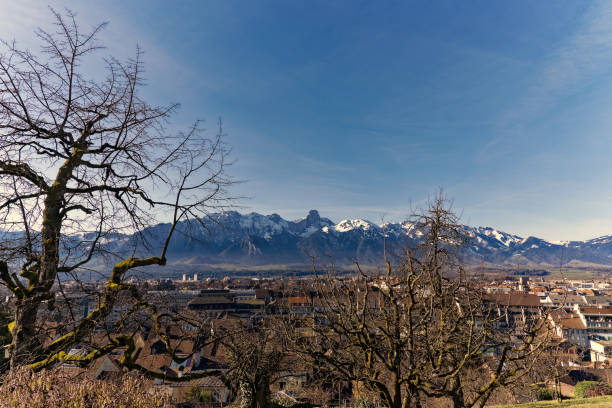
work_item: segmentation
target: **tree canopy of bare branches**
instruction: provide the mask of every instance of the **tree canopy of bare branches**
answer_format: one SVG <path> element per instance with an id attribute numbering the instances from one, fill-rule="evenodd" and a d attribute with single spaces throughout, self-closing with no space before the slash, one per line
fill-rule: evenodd
<path id="1" fill-rule="evenodd" d="M 228 352 L 228 369 L 222 376 L 225 383 L 240 399 L 240 406 L 246 408 L 264 408 L 270 406 L 270 385 L 280 378 L 282 369 L 287 367 L 286 354 L 276 332 L 270 326 L 275 323 L 275 319 L 267 317 L 267 321 L 255 323 L 249 327 L 243 323 L 239 329 L 221 331 L 216 334 Z"/>
<path id="2" fill-rule="evenodd" d="M 387 260 L 383 272 L 374 274 L 362 272 L 354 279 L 340 279 L 332 273 L 318 275 L 316 282 L 315 313 L 311 316 L 291 316 L 291 320 L 298 323 L 298 330 L 288 325 L 287 333 L 297 354 L 318 371 L 330 373 L 327 382 L 340 381 L 352 384 L 354 392 L 375 396 L 385 406 L 391 408 L 422 407 L 432 399 L 443 399 L 451 402 L 454 407 L 483 407 L 495 389 L 513 384 L 529 373 L 548 340 L 548 331 L 545 319 L 539 314 L 538 309 L 511 316 L 512 311 L 487 297 L 476 283 L 467 279 L 456 249 L 464 240 L 457 218 L 449 208 L 447 200 L 440 194 L 412 224 L 422 238 L 414 248 L 408 248 L 395 263 Z"/>
<path id="3" fill-rule="evenodd" d="M 95 59 L 97 66 L 105 68 L 102 77 L 90 78 L 82 67 L 103 49 L 98 39 L 105 23 L 83 32 L 70 10 L 63 14 L 53 11 L 55 31 L 38 30 L 36 34 L 42 46 L 39 53 L 21 49 L 14 43 L 4 42 L 0 60 L 0 217 L 2 224 L 2 241 L 0 245 L 0 279 L 16 299 L 16 311 L 10 327 L 12 342 L 8 348 L 12 367 L 28 363 L 39 368 L 71 358 L 64 352 L 69 345 L 79 340 L 111 312 L 119 292 L 135 290 L 124 279 L 127 273 L 135 268 L 152 265 L 166 265 L 168 246 L 179 222 L 188 218 L 201 223 L 209 211 L 222 209 L 230 203 L 226 188 L 233 182 L 226 174 L 229 153 L 221 131 L 213 137 L 205 136 L 199 122 L 183 133 L 169 135 L 166 129 L 168 120 L 178 105 L 154 106 L 142 99 L 143 73 L 142 53 L 138 48 L 133 59 L 123 62 L 113 58 Z M 100 254 L 109 251 L 104 245 L 107 239 L 117 233 L 138 233 L 164 216 L 170 223 L 169 231 L 160 244 L 160 250 L 150 256 L 139 256 L 139 252 L 115 261 L 101 298 L 100 306 L 75 324 L 72 330 L 47 345 L 39 341 L 37 316 L 43 304 L 53 300 L 56 295 L 54 287 L 70 275 L 74 277 Z M 128 339 L 115 339 L 90 358 L 117 347 L 129 345 Z M 135 307 L 146 308 L 146 299 L 134 299 Z"/>

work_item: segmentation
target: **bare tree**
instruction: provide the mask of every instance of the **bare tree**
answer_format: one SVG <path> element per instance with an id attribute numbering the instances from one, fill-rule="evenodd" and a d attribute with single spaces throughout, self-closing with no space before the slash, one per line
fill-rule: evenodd
<path id="1" fill-rule="evenodd" d="M 384 406 L 391 408 L 419 407 L 432 399 L 446 399 L 456 407 L 484 406 L 493 391 L 518 381 L 531 370 L 548 339 L 547 324 L 538 312 L 519 314 L 520 318 L 506 319 L 509 310 L 501 307 L 466 277 L 456 249 L 464 240 L 460 225 L 444 197 L 439 195 L 425 212 L 414 220 L 413 226 L 421 238 L 416 246 L 406 250 L 394 267 L 388 259 L 383 273 L 369 274 L 361 271 L 355 279 L 339 279 L 332 273 L 318 276 L 315 283 L 317 295 L 313 316 L 301 318 L 301 325 L 309 330 L 294 330 L 288 325 L 287 335 L 292 336 L 295 351 L 314 367 L 325 367 L 336 379 L 353 384 L 354 389 L 376 393 Z M 300 316 L 292 316 L 292 321 L 299 320 Z M 510 326 L 502 324 L 512 319 Z"/>
<path id="2" fill-rule="evenodd" d="M 97 79 L 89 78 L 81 67 L 103 48 L 96 39 L 106 24 L 101 24 L 88 31 L 82 31 L 71 11 L 61 14 L 52 10 L 57 31 L 49 32 L 40 29 L 35 32 L 42 45 L 42 53 L 33 53 L 6 42 L 0 57 L 0 217 L 3 227 L 0 248 L 0 278 L 16 299 L 14 319 L 10 326 L 12 341 L 8 349 L 12 368 L 27 363 L 37 368 L 77 358 L 64 353 L 68 347 L 81 339 L 110 314 L 120 293 L 133 294 L 133 309 L 150 310 L 150 306 L 125 279 L 128 272 L 141 267 L 166 264 L 169 244 L 185 219 L 200 224 L 210 210 L 224 209 L 229 203 L 226 187 L 232 183 L 225 173 L 228 153 L 221 131 L 213 137 L 205 137 L 198 121 L 185 133 L 169 136 L 164 126 L 178 105 L 152 106 L 142 98 L 142 52 L 138 49 L 134 58 L 124 63 L 112 58 L 96 60 L 105 67 L 105 75 Z M 46 345 L 41 341 L 39 315 L 43 305 L 53 303 L 65 279 L 78 277 L 79 272 L 96 262 L 102 254 L 115 261 L 97 307 L 84 318 L 75 320 L 70 330 Z M 80 361 L 87 361 L 120 346 L 129 346 L 131 339 L 118 336 Z M 142 231 L 162 219 L 170 223 L 164 235 L 152 243 Z M 133 233 L 138 237 L 121 248 L 110 247 L 107 242 L 118 235 Z M 121 362 L 131 365 L 129 352 Z"/>
<path id="3" fill-rule="evenodd" d="M 282 343 L 277 336 L 277 332 L 271 328 L 276 320 L 267 317 L 265 321 L 261 321 L 249 326 L 243 321 L 238 328 L 222 330 L 215 334 L 227 350 L 228 364 L 228 369 L 222 376 L 226 384 L 240 399 L 241 408 L 263 408 L 270 405 L 270 386 L 280 378 L 282 369 L 285 364 L 284 360 L 287 356 Z"/>

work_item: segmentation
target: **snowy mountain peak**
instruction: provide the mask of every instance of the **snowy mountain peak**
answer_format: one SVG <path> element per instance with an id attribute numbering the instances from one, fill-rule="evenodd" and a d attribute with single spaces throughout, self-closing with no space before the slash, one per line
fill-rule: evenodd
<path id="1" fill-rule="evenodd" d="M 273 235 L 278 234 L 285 230 L 288 226 L 288 223 L 277 214 L 273 214 L 268 216 L 264 216 L 253 212 L 252 213 L 241 216 L 239 223 L 242 228 L 255 232 L 258 235 Z"/>
<path id="2" fill-rule="evenodd" d="M 585 242 L 589 244 L 599 244 L 599 245 L 612 243 L 612 235 L 607 235 L 586 241 Z"/>
<path id="3" fill-rule="evenodd" d="M 484 234 L 486 236 L 494 239 L 499 242 L 506 247 L 510 247 L 515 245 L 521 242 L 522 238 L 514 235 L 499 231 L 489 227 L 479 227 L 478 229 L 480 233 Z"/>
<path id="4" fill-rule="evenodd" d="M 306 217 L 293 221 L 287 221 L 277 214 L 263 215 L 256 213 L 242 214 L 235 211 L 213 214 L 204 219 L 205 228 L 196 220 L 181 221 L 169 250 L 175 262 L 186 262 L 190 265 L 236 264 L 251 265 L 271 265 L 309 263 L 312 256 L 334 256 L 334 263 L 352 265 L 355 259 L 374 265 L 380 262 L 384 247 L 398 249 L 406 246 L 417 245 L 423 238 L 423 233 L 408 221 L 397 223 L 389 222 L 379 226 L 364 219 L 345 219 L 336 224 L 326 218 L 322 218 L 316 210 L 311 210 Z M 465 252 L 467 262 L 515 265 L 519 262 L 527 268 L 537 264 L 543 267 L 572 262 L 605 265 L 612 268 L 612 234 L 586 241 L 552 242 L 531 236 L 524 238 L 488 227 L 461 226 L 469 239 Z M 140 245 L 141 235 L 108 235 L 102 243 L 106 250 L 119 252 Z M 147 234 L 149 242 L 163 242 L 171 225 L 166 223 L 149 227 L 143 234 Z M 22 239 L 24 232 L 4 232 L 0 228 L 0 240 Z M 88 239 L 83 236 L 66 237 L 66 239 Z"/>
<path id="5" fill-rule="evenodd" d="M 360 229 L 364 231 L 375 230 L 379 230 L 380 228 L 379 226 L 369 221 L 360 219 L 347 219 L 341 221 L 337 224 L 333 226 L 333 229 L 338 232 L 345 232 L 357 229 Z"/>

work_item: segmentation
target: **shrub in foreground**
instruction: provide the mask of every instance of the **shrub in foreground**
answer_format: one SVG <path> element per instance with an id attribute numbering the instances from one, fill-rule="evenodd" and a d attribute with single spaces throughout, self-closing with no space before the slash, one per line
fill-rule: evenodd
<path id="1" fill-rule="evenodd" d="M 574 391 L 574 396 L 577 398 L 584 398 L 588 396 L 589 390 L 595 387 L 605 386 L 607 387 L 608 385 L 604 383 L 595 381 L 581 381 L 576 384 Z"/>
<path id="2" fill-rule="evenodd" d="M 98 407 L 119 408 L 162 408 L 172 407 L 169 397 L 158 390 L 151 389 L 150 384 L 140 378 L 128 374 L 112 380 L 95 380 L 82 376 L 72 376 L 57 370 L 44 370 L 36 373 L 24 368 L 8 374 L 3 378 L 0 387 L 0 408 L 42 408 L 51 407 L 74 408 Z"/>
<path id="3" fill-rule="evenodd" d="M 209 403 L 214 402 L 213 394 L 209 391 L 197 386 L 194 386 L 190 388 L 185 397 L 187 401 L 199 403 Z"/>
<path id="4" fill-rule="evenodd" d="M 594 397 L 612 395 L 612 387 L 606 384 L 601 384 L 590 388 L 587 390 L 586 395 L 588 397 Z"/>
<path id="5" fill-rule="evenodd" d="M 534 395 L 536 400 L 539 401 L 544 401 L 553 400 L 555 396 L 555 392 L 551 389 L 546 387 L 540 387 L 536 389 L 535 388 Z"/>

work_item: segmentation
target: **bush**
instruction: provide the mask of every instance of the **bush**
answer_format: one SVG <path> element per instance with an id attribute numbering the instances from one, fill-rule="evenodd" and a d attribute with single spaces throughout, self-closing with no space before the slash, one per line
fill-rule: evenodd
<path id="1" fill-rule="evenodd" d="M 214 398 L 211 391 L 206 390 L 201 388 L 197 386 L 192 386 L 189 390 L 185 396 L 187 401 L 196 402 L 200 402 L 204 403 L 209 402 L 214 402 Z"/>
<path id="2" fill-rule="evenodd" d="M 555 394 L 554 390 L 551 389 L 546 387 L 541 387 L 536 389 L 535 388 L 534 395 L 536 400 L 539 401 L 553 400 L 555 398 Z"/>
<path id="3" fill-rule="evenodd" d="M 600 384 L 602 385 L 597 385 L 587 390 L 586 395 L 588 397 L 596 397 L 601 396 L 612 395 L 612 388 L 606 384 Z"/>
<path id="4" fill-rule="evenodd" d="M 583 398 L 587 397 L 587 394 L 590 389 L 594 387 L 603 386 L 607 386 L 607 384 L 605 383 L 594 381 L 581 381 L 576 384 L 574 392 L 574 396 L 577 398 Z"/>
<path id="5" fill-rule="evenodd" d="M 116 380 L 95 380 L 84 377 L 77 377 L 71 376 L 60 370 L 44 370 L 36 372 L 23 368 L 13 373 L 9 373 L 3 378 L 0 387 L 0 407 L 23 408 L 69 407 L 148 408 L 172 407 L 168 396 L 152 388 L 149 382 L 131 375 L 124 375 Z"/>
<path id="6" fill-rule="evenodd" d="M 374 404 L 364 398 L 361 398 L 353 402 L 353 408 L 374 408 Z"/>

